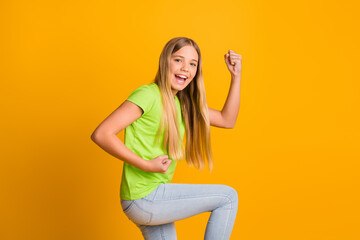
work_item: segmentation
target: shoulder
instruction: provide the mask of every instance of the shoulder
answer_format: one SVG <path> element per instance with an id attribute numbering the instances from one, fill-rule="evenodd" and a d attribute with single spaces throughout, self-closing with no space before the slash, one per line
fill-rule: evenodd
<path id="1" fill-rule="evenodd" d="M 155 83 L 151 83 L 146 85 L 142 85 L 136 88 L 129 96 L 126 100 L 132 102 L 136 104 L 143 109 L 144 112 L 148 111 L 154 103 L 159 97 L 160 96 L 160 92 L 157 85 Z"/>
<path id="2" fill-rule="evenodd" d="M 150 97 L 152 95 L 157 94 L 158 90 L 158 86 L 154 83 L 149 83 L 151 84 L 143 85 L 142 85 L 138 87 L 131 93 L 129 97 L 130 97 L 134 95 L 145 96 Z"/>

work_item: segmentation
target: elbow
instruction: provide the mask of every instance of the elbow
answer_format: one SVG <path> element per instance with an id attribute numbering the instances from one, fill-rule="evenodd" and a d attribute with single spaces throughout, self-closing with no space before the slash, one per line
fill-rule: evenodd
<path id="1" fill-rule="evenodd" d="M 235 124 L 230 124 L 225 127 L 228 129 L 233 129 L 235 126 Z"/>
<path id="2" fill-rule="evenodd" d="M 95 130 L 90 137 L 91 140 L 96 143 L 99 141 L 99 135 L 100 135 L 98 131 Z"/>
<path id="3" fill-rule="evenodd" d="M 98 144 L 111 135 L 112 135 L 114 134 L 109 132 L 103 131 L 96 129 L 92 134 L 90 137 L 92 141 L 96 143 L 97 144 Z"/>
<path id="4" fill-rule="evenodd" d="M 225 115 L 222 112 L 221 117 L 221 124 L 223 128 L 229 129 L 233 129 L 235 126 L 237 119 L 237 114 L 236 116 L 230 115 L 229 114 Z"/>
<path id="5" fill-rule="evenodd" d="M 94 131 L 90 137 L 90 139 L 94 142 L 96 142 L 96 136 Z"/>
<path id="6" fill-rule="evenodd" d="M 235 127 L 236 121 L 232 122 L 227 122 L 224 127 L 224 128 L 229 129 L 233 129 Z"/>

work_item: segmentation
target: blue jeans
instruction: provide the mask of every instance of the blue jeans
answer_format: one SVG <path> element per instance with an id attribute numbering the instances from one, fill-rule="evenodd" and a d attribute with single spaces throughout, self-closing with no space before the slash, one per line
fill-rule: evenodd
<path id="1" fill-rule="evenodd" d="M 152 192 L 148 195 L 140 199 L 134 200 L 121 200 L 121 206 L 126 216 L 139 227 L 143 235 L 146 240 L 173 240 L 177 239 L 174 222 L 183 219 L 205 212 L 211 212 L 207 225 L 204 240 L 225 240 L 230 238 L 237 212 L 238 204 L 238 199 L 237 192 L 231 187 L 225 185 L 211 184 L 181 184 L 167 183 L 161 184 Z"/>

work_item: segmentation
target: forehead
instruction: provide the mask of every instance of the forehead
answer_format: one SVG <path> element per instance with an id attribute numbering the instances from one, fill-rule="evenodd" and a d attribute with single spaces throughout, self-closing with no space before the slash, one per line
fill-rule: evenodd
<path id="1" fill-rule="evenodd" d="M 192 46 L 188 45 L 181 48 L 177 51 L 172 54 L 172 56 L 175 56 L 187 58 L 193 60 L 198 61 L 198 55 L 196 49 Z"/>

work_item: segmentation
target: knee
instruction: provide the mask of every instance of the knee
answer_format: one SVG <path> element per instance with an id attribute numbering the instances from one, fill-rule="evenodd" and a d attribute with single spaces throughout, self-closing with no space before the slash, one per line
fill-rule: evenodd
<path id="1" fill-rule="evenodd" d="M 229 186 L 225 185 L 223 185 L 224 191 L 224 193 L 226 197 L 226 201 L 227 203 L 231 203 L 232 205 L 237 206 L 238 202 L 238 196 L 237 191 L 233 188 Z"/>

